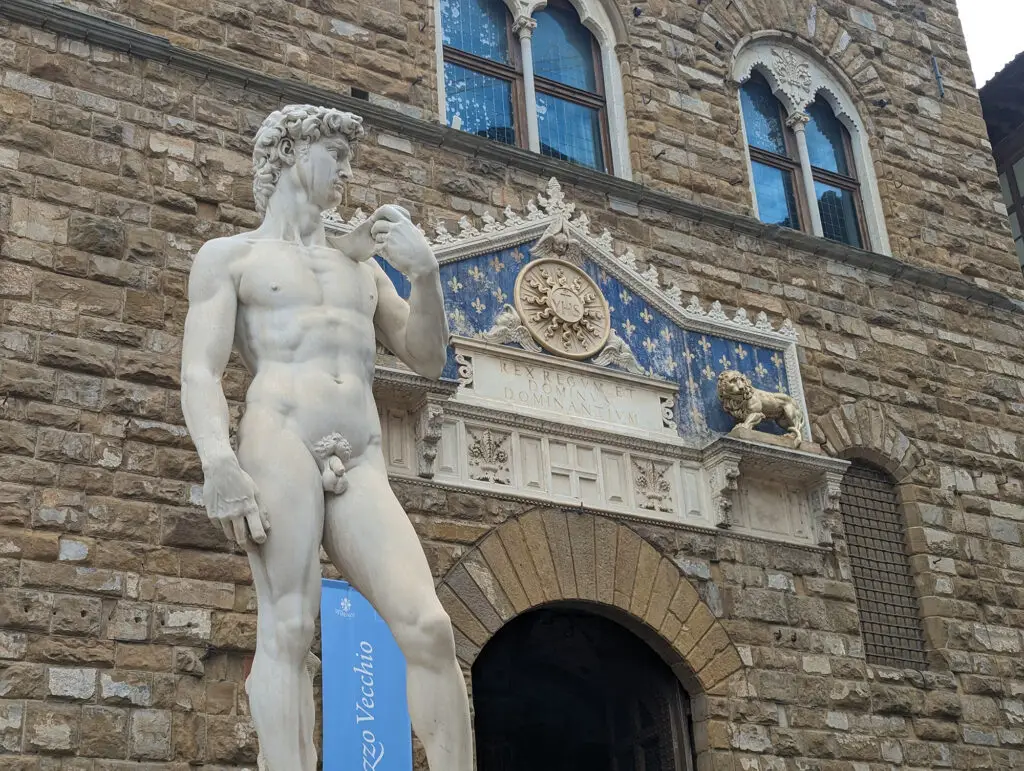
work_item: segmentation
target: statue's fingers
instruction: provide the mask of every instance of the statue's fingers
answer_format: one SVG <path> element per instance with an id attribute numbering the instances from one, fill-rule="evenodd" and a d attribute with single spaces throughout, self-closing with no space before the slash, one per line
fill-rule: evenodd
<path id="1" fill-rule="evenodd" d="M 234 533 L 230 521 L 226 520 L 221 520 L 221 524 L 225 535 L 228 541 L 230 542 L 234 540 Z"/>
<path id="2" fill-rule="evenodd" d="M 256 493 L 255 500 L 262 527 L 265 532 L 269 531 L 271 525 L 269 515 L 260 497 L 259 493 Z"/>
<path id="3" fill-rule="evenodd" d="M 246 543 L 247 537 L 244 517 L 240 516 L 236 516 L 231 519 L 235 539 L 238 545 L 244 547 Z"/>
<path id="4" fill-rule="evenodd" d="M 266 543 L 267 535 L 265 531 L 259 509 L 254 504 L 248 511 L 245 518 L 252 541 L 258 544 Z"/>
<path id="5" fill-rule="evenodd" d="M 370 232 L 375 237 L 389 233 L 393 226 L 393 222 L 382 219 L 374 223 Z"/>

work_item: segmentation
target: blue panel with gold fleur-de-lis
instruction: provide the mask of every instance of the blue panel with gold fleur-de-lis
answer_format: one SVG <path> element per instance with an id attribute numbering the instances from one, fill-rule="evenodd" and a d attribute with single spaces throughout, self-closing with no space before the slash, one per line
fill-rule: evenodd
<path id="1" fill-rule="evenodd" d="M 610 306 L 612 327 L 629 346 L 640 365 L 650 376 L 679 383 L 679 402 L 676 406 L 676 419 L 681 436 L 699 440 L 714 432 L 728 432 L 736 421 L 721 408 L 717 395 L 717 375 L 727 369 L 735 369 L 747 375 L 757 388 L 788 393 L 788 375 L 782 351 L 683 328 L 594 261 L 586 259 L 582 267 L 601 289 Z M 529 261 L 531 244 L 523 244 L 490 253 L 449 262 L 441 265 L 441 277 L 451 333 L 459 336 L 474 337 L 490 330 L 506 305 L 511 303 L 515 281 L 521 267 Z M 408 297 L 410 286 L 406 278 L 382 260 L 383 266 L 403 297 Z M 457 368 L 450 350 L 444 378 L 455 379 Z M 765 423 L 761 429 L 782 433 L 774 424 Z"/>

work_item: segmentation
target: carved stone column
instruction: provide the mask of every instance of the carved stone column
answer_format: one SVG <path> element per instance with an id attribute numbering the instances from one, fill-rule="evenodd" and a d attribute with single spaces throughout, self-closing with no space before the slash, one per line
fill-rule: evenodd
<path id="1" fill-rule="evenodd" d="M 810 216 L 813 233 L 819 237 L 823 237 L 823 228 L 819 209 L 817 203 L 816 191 L 806 138 L 806 125 L 809 121 L 809 117 L 806 113 L 801 112 L 792 114 L 787 120 L 787 124 L 793 131 L 796 137 L 801 168 L 801 179 Z"/>
<path id="2" fill-rule="evenodd" d="M 513 23 L 513 31 L 518 35 L 521 47 L 523 71 L 524 91 L 526 106 L 528 145 L 530 150 L 534 152 L 540 152 L 539 132 L 532 51 L 532 33 L 538 23 L 533 19 L 526 16 L 518 16 Z"/>

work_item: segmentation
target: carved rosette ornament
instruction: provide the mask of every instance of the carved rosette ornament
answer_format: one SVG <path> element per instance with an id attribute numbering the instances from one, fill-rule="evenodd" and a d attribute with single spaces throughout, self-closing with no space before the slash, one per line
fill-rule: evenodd
<path id="1" fill-rule="evenodd" d="M 539 345 L 549 352 L 572 359 L 582 360 L 594 356 L 605 346 L 611 330 L 609 306 L 596 283 L 580 269 L 571 264 L 554 259 L 540 259 L 527 264 L 520 273 L 515 284 L 514 295 L 515 306 L 523 322 Z"/>

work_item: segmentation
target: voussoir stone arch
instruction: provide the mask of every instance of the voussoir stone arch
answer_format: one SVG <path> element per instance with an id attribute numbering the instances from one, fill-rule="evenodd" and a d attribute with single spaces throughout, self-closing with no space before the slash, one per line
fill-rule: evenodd
<path id="1" fill-rule="evenodd" d="M 555 603 L 582 602 L 610 608 L 615 616 L 627 618 L 649 643 L 656 637 L 655 647 L 688 689 L 710 694 L 725 690 L 728 679 L 742 668 L 741 656 L 718 620 L 674 563 L 626 525 L 603 517 L 539 507 L 508 521 L 487 535 L 452 568 L 439 585 L 438 594 L 453 622 L 460 661 L 470 667 L 482 648 L 505 623 L 531 609 Z"/>
<path id="2" fill-rule="evenodd" d="M 769 35 L 785 40 L 794 47 L 823 57 L 836 67 L 845 86 L 862 100 L 861 107 L 869 100 L 887 97 L 887 89 L 873 63 L 873 56 L 864 54 L 861 46 L 848 30 L 844 18 L 841 22 L 816 0 L 798 0 L 789 3 L 771 2 L 747 4 L 742 9 L 733 3 L 709 3 L 701 14 L 696 32 L 713 47 L 717 44 L 726 50 L 740 51 L 746 43 L 756 41 L 760 36 Z M 729 68 L 729 60 L 723 59 L 723 64 Z"/>
<path id="3" fill-rule="evenodd" d="M 878 403 L 862 400 L 836 407 L 813 422 L 814 439 L 821 442 L 828 454 L 849 459 L 858 458 L 869 462 L 887 471 L 897 484 L 908 481 L 921 463 L 921 458 L 909 439 Z"/>

